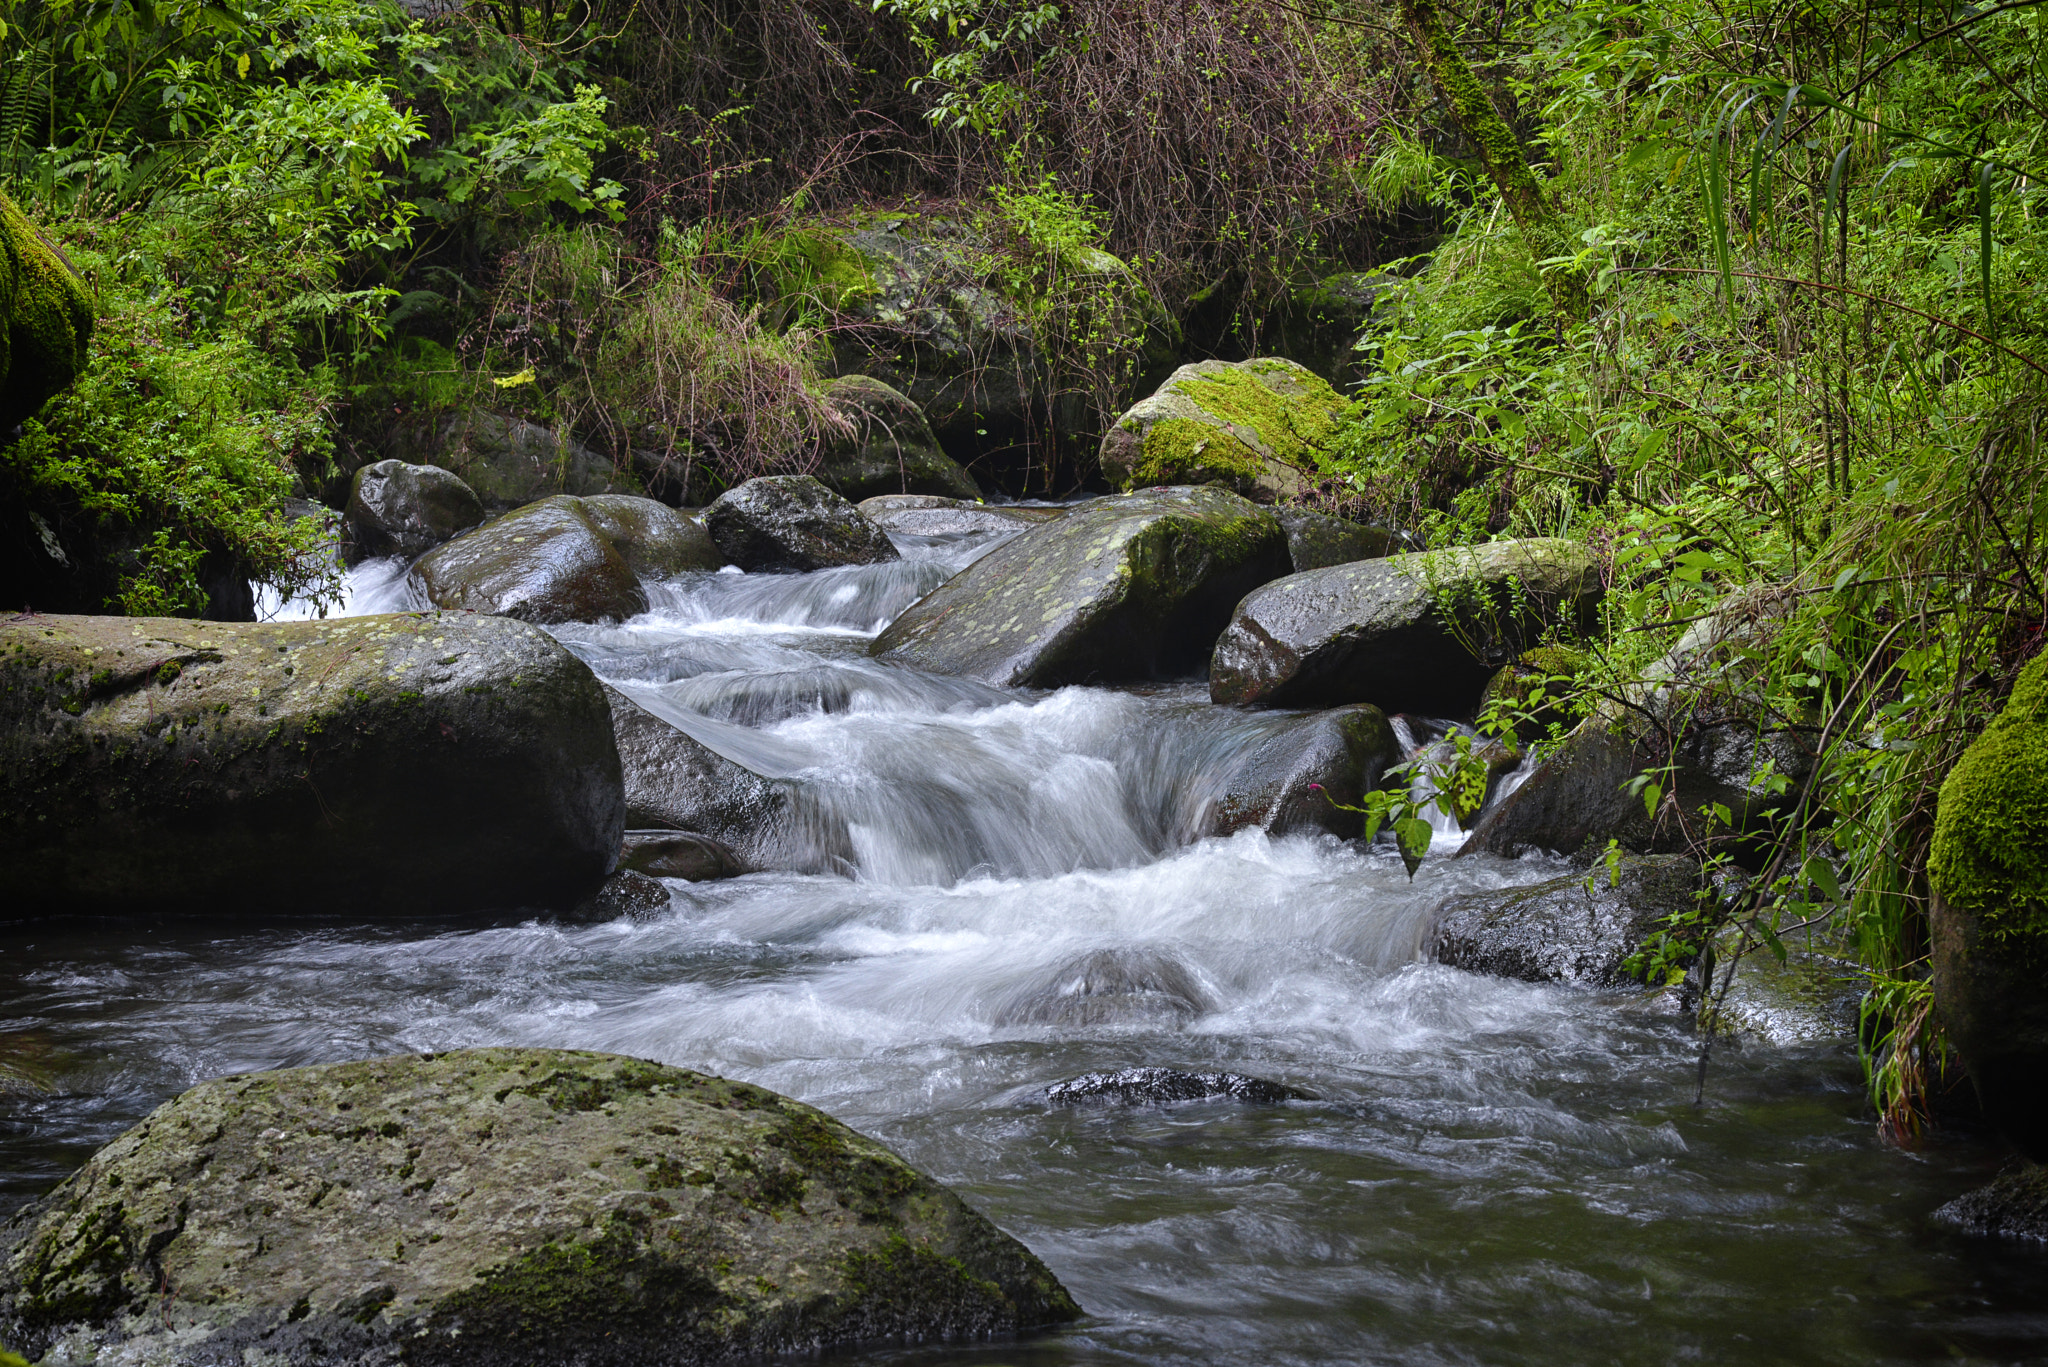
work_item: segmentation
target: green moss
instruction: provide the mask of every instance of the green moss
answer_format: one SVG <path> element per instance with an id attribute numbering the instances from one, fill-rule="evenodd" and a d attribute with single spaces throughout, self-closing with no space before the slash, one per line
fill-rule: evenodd
<path id="1" fill-rule="evenodd" d="M 841 312 L 878 291 L 864 255 L 835 237 L 819 230 L 793 229 L 774 238 L 767 246 L 767 268 L 773 277 L 776 295 L 785 299 L 800 297 L 810 298 L 828 312 Z"/>
<path id="2" fill-rule="evenodd" d="M 1935 888 L 1952 907 L 1975 914 L 1991 938 L 2048 937 L 2048 656 L 2041 656 L 2024 670 L 2003 711 L 1959 760 L 1942 785 L 1928 869 Z"/>
<path id="3" fill-rule="evenodd" d="M 1324 381 L 1285 361 L 1246 363 L 1226 371 L 1175 381 L 1171 389 L 1214 419 L 1251 432 L 1274 458 L 1299 468 L 1314 469 L 1316 453 L 1333 439 L 1344 400 Z M 1191 418 L 1161 418 L 1146 431 L 1139 462 L 1131 473 L 1134 484 L 1199 483 L 1213 478 L 1246 483 L 1265 472 L 1267 455 L 1226 430 Z"/>
<path id="4" fill-rule="evenodd" d="M 49 397 L 68 385 L 84 368 L 95 314 L 90 294 L 57 249 L 45 239 L 11 201 L 0 194 L 0 430 L 33 415 Z"/>
<path id="5" fill-rule="evenodd" d="M 1192 419 L 1168 418 L 1154 422 L 1144 435 L 1141 458 L 1130 474 L 1133 486 L 1200 483 L 1219 476 L 1235 482 L 1256 479 L 1265 469 L 1264 459 L 1229 431 Z"/>

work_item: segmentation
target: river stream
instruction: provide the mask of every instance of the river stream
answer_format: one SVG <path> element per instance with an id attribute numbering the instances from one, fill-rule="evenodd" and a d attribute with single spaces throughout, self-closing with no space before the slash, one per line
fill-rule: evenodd
<path id="1" fill-rule="evenodd" d="M 731 758 L 800 784 L 821 872 L 672 884 L 668 913 L 584 926 L 513 913 L 495 921 L 304 922 L 283 887 L 271 923 L 231 929 L 181 922 L 0 925 L 0 1031 L 56 1085 L 53 1094 L 0 1093 L 0 1209 L 45 1191 L 99 1145 L 186 1085 L 224 1073 L 487 1043 L 611 1050 L 747 1079 L 822 1107 L 951 1185 L 1042 1256 L 1089 1313 L 1076 1328 L 1014 1344 L 866 1350 L 843 1360 L 899 1364 L 1822 1363 L 2048 1361 L 2048 1253 L 1964 1242 L 1931 1226 L 1927 1213 L 1997 1170 L 1992 1144 L 1954 1136 L 1907 1153 L 1877 1139 L 1851 1042 L 1719 1050 L 1695 1107 L 1696 1038 L 1670 1017 L 1617 995 L 1493 980 L 1422 961 L 1432 908 L 1449 893 L 1558 876 L 1557 863 L 1444 858 L 1454 826 L 1411 883 L 1392 849 L 1255 832 L 1195 840 L 1207 777 L 1274 721 L 1207 707 L 1200 685 L 1019 693 L 877 665 L 864 646 L 888 619 L 991 543 L 986 537 L 901 539 L 904 563 L 799 576 L 698 575 L 652 588 L 652 610 L 619 627 L 558 627 L 556 635 L 634 700 Z M 1080 1073 L 1138 1065 L 1242 1071 L 1304 1089 L 1317 1099 L 1260 1107 L 1222 1100 L 1149 1108 L 1049 1107 L 1043 1089 Z M 351 612 L 409 606 L 398 567 L 375 563 L 356 570 Z"/>

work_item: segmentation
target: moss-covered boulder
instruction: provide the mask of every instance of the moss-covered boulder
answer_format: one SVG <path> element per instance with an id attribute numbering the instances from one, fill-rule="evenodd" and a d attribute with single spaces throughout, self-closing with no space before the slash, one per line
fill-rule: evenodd
<path id="1" fill-rule="evenodd" d="M 416 556 L 485 521 L 486 513 L 475 493 L 458 476 L 440 467 L 385 460 L 361 468 L 354 476 L 345 516 L 352 553 L 359 557 L 390 555 Z"/>
<path id="2" fill-rule="evenodd" d="M 1531 981 L 1610 986 L 1634 982 L 1623 966 L 1671 916 L 1693 907 L 1700 887 L 1700 865 L 1682 856 L 1623 857 L 1617 879 L 1604 866 L 1531 885 L 1452 896 L 1437 910 L 1433 934 L 1434 957 L 1441 963 L 1477 972 Z"/>
<path id="3" fill-rule="evenodd" d="M 643 579 L 663 579 L 694 571 L 715 571 L 727 561 L 701 521 L 651 498 L 622 494 L 586 496 L 578 501 L 580 511 L 593 528 L 611 545 L 634 574 Z"/>
<path id="4" fill-rule="evenodd" d="M 381 916 L 492 907 L 572 905 L 594 889 L 617 855 L 624 822 L 619 763 L 602 688 L 584 664 L 536 628 L 506 619 L 421 613 L 270 624 L 236 624 L 148 618 L 25 616 L 0 622 L 0 878 L 15 909 L 42 914 L 171 910 L 272 916 L 337 911 Z"/>
<path id="5" fill-rule="evenodd" d="M 1934 895 L 1930 906 L 1933 976 L 1937 1006 L 1988 1115 L 2031 1159 L 2048 1159 L 2048 656 L 2040 656 L 2023 670 L 2004 709 L 1950 771 L 1940 791 L 1928 872 Z"/>
<path id="6" fill-rule="evenodd" d="M 847 375 L 835 380 L 826 389 L 826 400 L 848 421 L 850 430 L 827 441 L 815 476 L 835 493 L 855 502 L 882 495 L 932 495 L 972 501 L 981 494 L 973 479 L 941 447 L 921 409 L 900 391 L 868 375 Z"/>
<path id="7" fill-rule="evenodd" d="M 1100 500 L 1021 533 L 970 565 L 901 614 L 874 642 L 871 653 L 932 672 L 970 676 L 1000 686 L 1037 687 L 1166 676 L 1196 670 L 1239 597 L 1287 570 L 1285 537 L 1272 513 L 1220 489 L 1180 487 Z"/>
<path id="8" fill-rule="evenodd" d="M 1278 358 L 1258 358 L 1241 362 L 1205 361 L 1179 367 L 1155 392 L 1123 414 L 1103 437 L 1098 457 L 1104 476 L 1117 488 L 1216 482 L 1261 502 L 1297 498 L 1310 488 L 1317 453 L 1330 443 L 1347 403 L 1321 378 L 1295 362 Z"/>
<path id="9" fill-rule="evenodd" d="M 1386 557 L 1289 575 L 1245 597 L 1216 645 L 1210 675 L 1212 700 L 1223 703 L 1275 706 L 1323 706 L 1367 701 L 1384 709 L 1444 717 L 1470 716 L 1492 674 L 1548 628 L 1588 629 L 1603 590 L 1596 560 L 1583 546 L 1557 539 L 1532 539 Z"/>
<path id="10" fill-rule="evenodd" d="M 883 530 L 862 516 L 853 504 L 811 476 L 769 476 L 750 480 L 720 496 L 704 513 L 704 527 L 729 561 L 748 571 L 810 571 L 841 566 L 883 563 L 901 558 Z"/>
<path id="11" fill-rule="evenodd" d="M 0 1227 L 0 1337 L 53 1364 L 89 1361 L 499 1367 L 540 1362 L 679 1367 L 883 1339 L 991 1336 L 1076 1319 L 1080 1310 L 1039 1259 L 931 1179 L 827 1115 L 758 1087 L 613 1055 L 550 1050 L 473 1049 L 226 1077 L 188 1090 L 98 1152 L 62 1186 Z"/>
<path id="12" fill-rule="evenodd" d="M 62 251 L 46 238 L 4 194 L 0 194 L 0 435 L 37 412 L 50 397 L 71 383 L 86 365 L 94 315 L 92 299 Z"/>

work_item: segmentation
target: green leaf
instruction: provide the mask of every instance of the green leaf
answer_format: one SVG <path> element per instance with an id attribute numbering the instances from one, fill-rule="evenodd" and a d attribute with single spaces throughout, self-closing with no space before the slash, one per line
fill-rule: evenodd
<path id="1" fill-rule="evenodd" d="M 1839 902 L 1842 896 L 1836 871 L 1828 861 L 1817 856 L 1806 859 L 1801 869 L 1801 879 L 1818 888 L 1830 902 Z"/>
<path id="2" fill-rule="evenodd" d="M 1398 848 L 1411 881 L 1430 845 L 1433 835 L 1433 829 L 1427 820 L 1417 816 L 1409 816 L 1396 821 L 1393 828 Z"/>

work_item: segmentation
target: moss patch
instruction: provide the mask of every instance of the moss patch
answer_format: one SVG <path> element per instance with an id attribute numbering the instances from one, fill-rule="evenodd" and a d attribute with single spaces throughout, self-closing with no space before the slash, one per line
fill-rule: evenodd
<path id="1" fill-rule="evenodd" d="M 1970 747 L 1942 784 L 1929 865 L 1930 878 L 1949 905 L 1978 916 L 1986 934 L 1993 939 L 2048 937 L 2048 655 L 2027 665 L 2002 713 Z"/>
<path id="2" fill-rule="evenodd" d="M 49 397 L 65 387 L 85 368 L 94 315 L 91 297 L 64 259 L 9 199 L 0 194 L 0 430 L 33 415 Z"/>
<path id="3" fill-rule="evenodd" d="M 878 293 L 876 281 L 863 254 L 832 235 L 819 230 L 793 229 L 774 238 L 767 246 L 767 268 L 772 277 L 776 296 L 784 299 L 809 298 L 827 312 L 836 313 Z"/>

